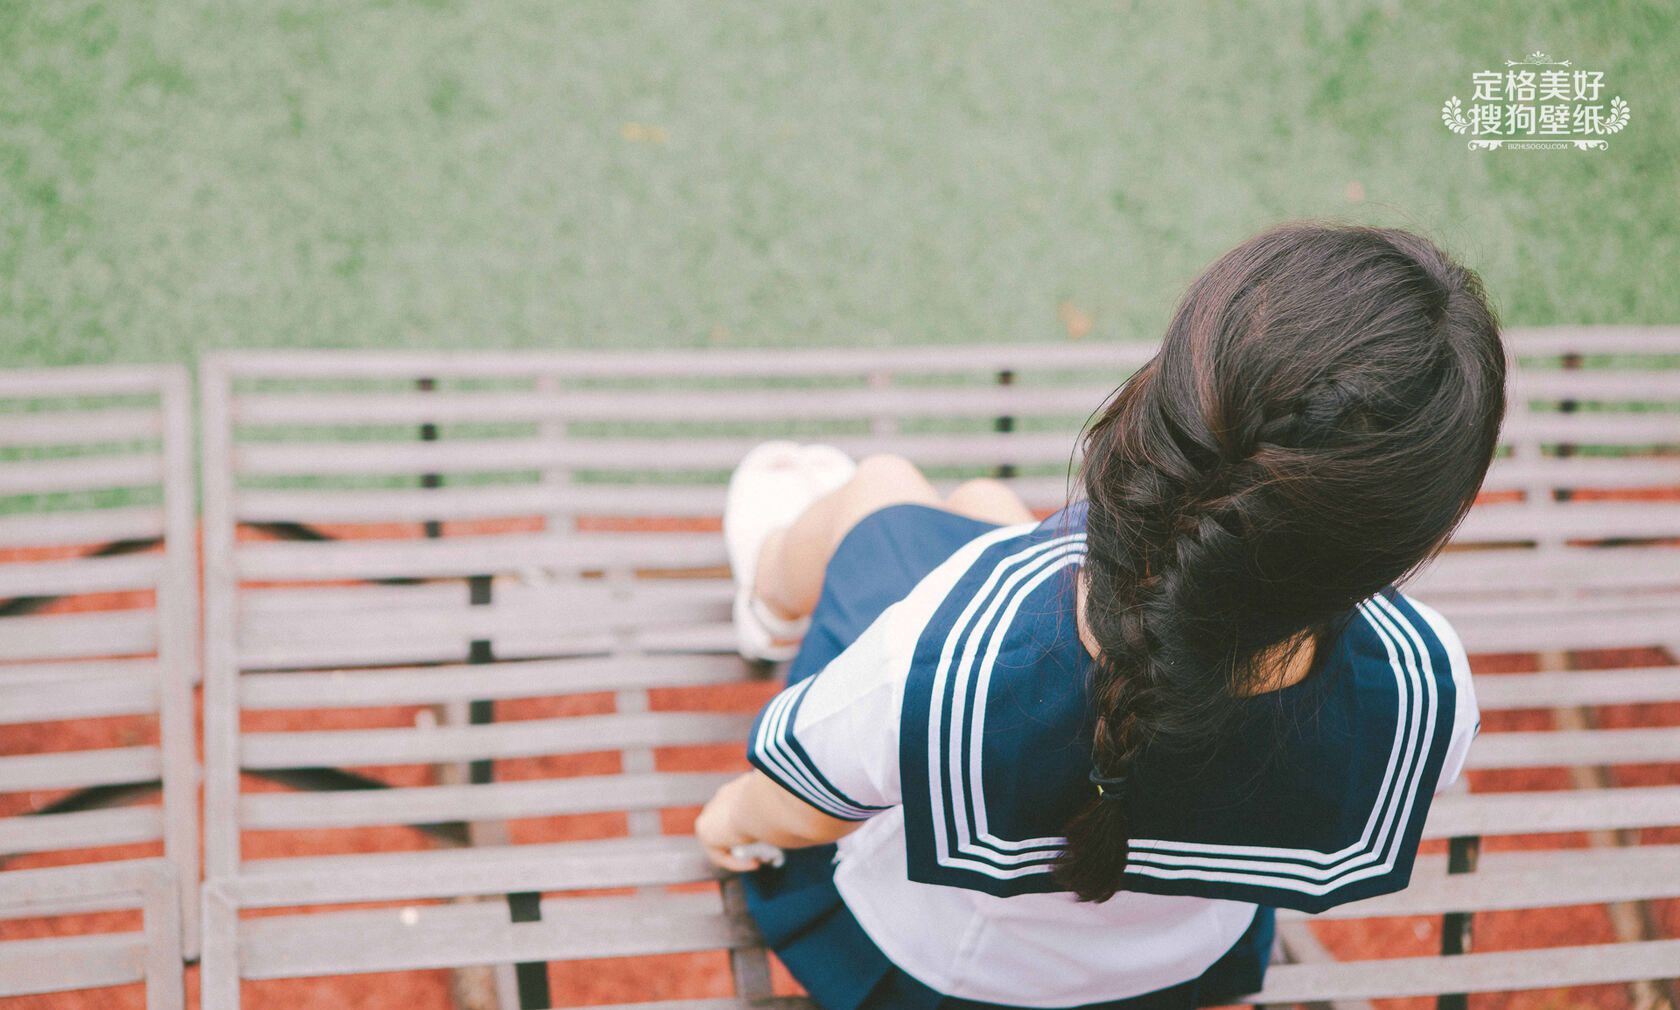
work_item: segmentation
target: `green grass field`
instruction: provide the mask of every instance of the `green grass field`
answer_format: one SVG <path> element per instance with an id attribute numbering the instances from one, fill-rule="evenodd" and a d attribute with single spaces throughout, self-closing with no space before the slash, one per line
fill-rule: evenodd
<path id="1" fill-rule="evenodd" d="M 1427 231 L 1483 272 L 1509 324 L 1680 322 L 1680 110 L 1680 8 L 1670 3 L 1309 4 L 875 3 L 355 2 L 219 5 L 187 0 L 0 0 L 0 365 L 191 359 L 199 349 L 232 346 L 628 347 L 1154 338 L 1182 286 L 1215 254 L 1268 223 L 1301 216 L 1400 224 Z M 1631 103 L 1632 123 L 1602 152 L 1473 152 L 1439 120 L 1447 96 L 1471 97 L 1470 75 L 1539 49 L 1605 73 L 1606 89 Z"/>

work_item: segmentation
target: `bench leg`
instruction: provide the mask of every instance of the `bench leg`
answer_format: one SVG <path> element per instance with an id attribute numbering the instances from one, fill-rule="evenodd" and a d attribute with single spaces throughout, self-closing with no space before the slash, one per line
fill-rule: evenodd
<path id="1" fill-rule="evenodd" d="M 240 1003 L 240 981 L 238 969 L 238 911 L 215 881 L 207 881 L 202 889 L 202 932 L 200 985 L 202 1010 L 238 1010 Z"/>
<path id="2" fill-rule="evenodd" d="M 184 1005 L 181 898 L 175 874 L 161 867 L 147 882 L 143 893 L 144 905 L 142 913 L 146 940 L 146 1004 L 149 1010 L 180 1010 Z"/>
<path id="3" fill-rule="evenodd" d="M 1472 942 L 1473 914 L 1468 912 L 1450 912 L 1443 916 L 1441 954 L 1448 956 L 1469 953 Z M 1466 836 L 1449 839 L 1448 874 L 1462 874 L 1474 872 L 1479 856 L 1480 837 Z M 1468 1010 L 1468 995 L 1462 993 L 1440 994 L 1437 998 L 1437 1010 Z"/>

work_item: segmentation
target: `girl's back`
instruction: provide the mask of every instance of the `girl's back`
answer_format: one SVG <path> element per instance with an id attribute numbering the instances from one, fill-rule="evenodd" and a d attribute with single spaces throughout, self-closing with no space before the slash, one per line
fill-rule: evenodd
<path id="1" fill-rule="evenodd" d="M 1203 982 L 1203 998 L 1225 998 L 1258 987 L 1276 905 L 1310 911 L 1405 887 L 1430 796 L 1456 779 L 1478 722 L 1465 654 L 1450 626 L 1433 610 L 1390 588 L 1357 605 L 1305 680 L 1253 698 L 1229 735 L 1193 752 L 1156 753 L 1136 767 L 1128 801 L 1135 831 L 1124 890 L 1103 903 L 1079 902 L 1052 875 L 1066 842 L 1058 830 L 1087 799 L 1093 721 L 1086 689 L 1091 659 L 1073 632 L 1076 578 L 1086 553 L 1082 503 L 1038 524 L 992 528 L 936 510 L 901 505 L 866 518 L 836 557 L 834 577 L 869 578 L 848 565 L 887 553 L 903 559 L 909 539 L 929 558 L 973 533 L 898 600 L 867 621 L 837 656 L 810 650 L 755 726 L 749 757 L 782 786 L 834 815 L 868 822 L 841 840 L 828 873 L 844 906 L 892 962 L 951 996 L 1009 1005 L 1065 1007 L 1137 996 L 1219 969 Z M 756 891 L 791 888 L 806 869 L 797 854 L 792 866 L 760 873 Z M 835 910 L 816 901 L 788 929 L 833 919 Z"/>

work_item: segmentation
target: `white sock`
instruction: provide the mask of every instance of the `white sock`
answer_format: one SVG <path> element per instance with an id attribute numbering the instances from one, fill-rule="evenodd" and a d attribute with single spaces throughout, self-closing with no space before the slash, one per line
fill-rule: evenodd
<path id="1" fill-rule="evenodd" d="M 754 617 L 773 639 L 796 639 L 801 637 L 807 629 L 810 623 L 809 615 L 796 619 L 783 618 L 779 615 L 760 597 L 753 595 L 749 600 L 748 604 Z"/>

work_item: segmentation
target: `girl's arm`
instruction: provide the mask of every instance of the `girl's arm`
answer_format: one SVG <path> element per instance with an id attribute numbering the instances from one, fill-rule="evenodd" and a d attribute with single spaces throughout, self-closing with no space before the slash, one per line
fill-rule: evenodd
<path id="1" fill-rule="evenodd" d="M 758 868 L 758 860 L 736 858 L 729 853 L 733 846 L 762 842 L 781 848 L 800 848 L 830 843 L 858 828 L 863 822 L 830 817 L 790 793 L 756 769 L 723 785 L 706 805 L 696 821 L 695 833 L 713 864 L 732 871 L 745 872 Z"/>

